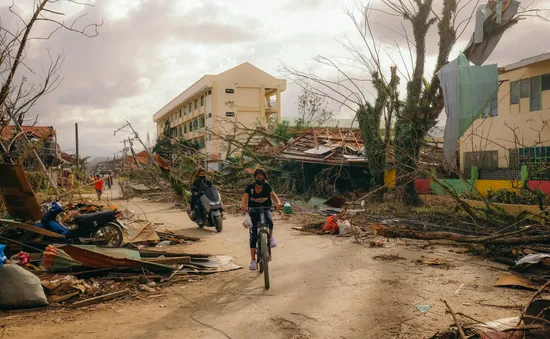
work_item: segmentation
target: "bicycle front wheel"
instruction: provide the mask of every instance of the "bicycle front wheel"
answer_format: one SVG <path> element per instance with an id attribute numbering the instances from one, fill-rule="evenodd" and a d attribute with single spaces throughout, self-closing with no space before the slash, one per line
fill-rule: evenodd
<path id="1" fill-rule="evenodd" d="M 269 258 L 268 259 L 269 254 L 268 245 L 268 236 L 266 233 L 262 233 L 261 236 L 261 245 L 260 243 L 261 249 L 261 254 L 263 267 L 264 283 L 265 289 L 269 289 L 270 287 L 269 276 L 268 264 Z"/>

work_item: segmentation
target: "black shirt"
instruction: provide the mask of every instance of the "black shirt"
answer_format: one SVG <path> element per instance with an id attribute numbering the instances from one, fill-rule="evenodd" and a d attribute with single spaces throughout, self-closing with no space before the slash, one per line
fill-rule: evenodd
<path id="1" fill-rule="evenodd" d="M 212 183 L 208 180 L 206 179 L 202 180 L 199 178 L 194 181 L 192 188 L 192 192 L 200 192 L 201 186 L 203 184 L 204 184 L 209 187 L 213 186 L 212 185 Z"/>
<path id="2" fill-rule="evenodd" d="M 255 187 L 255 183 L 246 186 L 245 191 L 249 196 L 248 206 L 252 208 L 265 207 L 272 207 L 272 201 L 271 196 L 272 188 L 268 183 L 264 183 L 264 184 L 260 193 L 257 193 Z"/>

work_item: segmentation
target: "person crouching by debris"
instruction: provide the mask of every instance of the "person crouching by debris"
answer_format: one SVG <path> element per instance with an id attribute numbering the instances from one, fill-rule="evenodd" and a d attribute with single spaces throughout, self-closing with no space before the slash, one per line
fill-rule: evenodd
<path id="1" fill-rule="evenodd" d="M 259 168 L 254 171 L 254 182 L 246 187 L 241 203 L 241 208 L 244 213 L 248 212 L 252 222 L 252 226 L 250 229 L 250 246 L 251 262 L 249 268 L 251 270 L 257 270 L 256 253 L 256 245 L 258 237 L 258 225 L 260 221 L 260 212 L 252 210 L 249 211 L 249 208 L 257 208 L 262 207 L 267 208 L 271 208 L 275 202 L 277 210 L 281 209 L 282 205 L 277 195 L 267 181 L 268 177 L 267 173 L 263 168 Z M 277 246 L 276 242 L 273 236 L 273 223 L 271 213 L 268 209 L 265 213 L 265 219 L 266 223 L 269 227 L 270 239 L 270 247 L 273 248 Z"/>
<path id="2" fill-rule="evenodd" d="M 202 224 L 204 221 L 203 209 L 200 206 L 201 185 L 205 185 L 211 188 L 212 184 L 206 177 L 206 171 L 201 168 L 197 168 L 194 173 L 193 180 L 192 188 L 191 207 L 195 220 L 198 224 Z"/>
<path id="3" fill-rule="evenodd" d="M 101 200 L 102 193 L 104 188 L 104 181 L 99 175 L 95 175 L 94 178 L 94 185 L 98 199 L 99 200 Z"/>

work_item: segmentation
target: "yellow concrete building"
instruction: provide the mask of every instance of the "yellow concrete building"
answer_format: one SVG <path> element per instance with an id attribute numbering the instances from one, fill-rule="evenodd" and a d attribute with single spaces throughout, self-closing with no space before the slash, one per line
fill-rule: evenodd
<path id="1" fill-rule="evenodd" d="M 486 108 L 462 137 L 460 141 L 460 159 L 461 169 L 467 172 L 472 165 L 487 169 L 506 168 L 516 169 L 522 164 L 538 162 L 550 162 L 550 53 L 523 60 L 500 69 L 499 76 L 500 85 L 498 95 L 489 102 Z"/>
<path id="2" fill-rule="evenodd" d="M 232 135 L 235 126 L 245 126 L 251 128 L 261 126 L 265 127 L 270 122 L 280 121 L 281 115 L 281 93 L 286 90 L 286 80 L 276 78 L 248 63 L 244 63 L 217 75 L 205 75 L 158 111 L 154 115 L 153 119 L 157 126 L 157 137 L 162 137 L 167 127 L 172 137 L 185 139 L 198 142 L 202 150 L 210 156 L 209 167 L 213 169 L 218 169 L 219 161 L 224 161 L 227 144 L 222 140 L 224 136 Z"/>

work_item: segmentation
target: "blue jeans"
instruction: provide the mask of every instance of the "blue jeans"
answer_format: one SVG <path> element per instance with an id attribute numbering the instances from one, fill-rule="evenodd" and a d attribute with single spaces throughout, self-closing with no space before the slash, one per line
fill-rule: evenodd
<path id="1" fill-rule="evenodd" d="M 249 230 L 250 234 L 250 248 L 254 248 L 255 250 L 258 239 L 258 226 L 261 220 L 259 212 L 250 212 L 249 214 L 251 218 L 252 222 L 252 226 Z M 265 218 L 265 222 L 268 226 L 270 230 L 273 230 L 273 226 L 272 215 L 270 211 L 266 211 L 265 213 L 264 211 Z"/>

